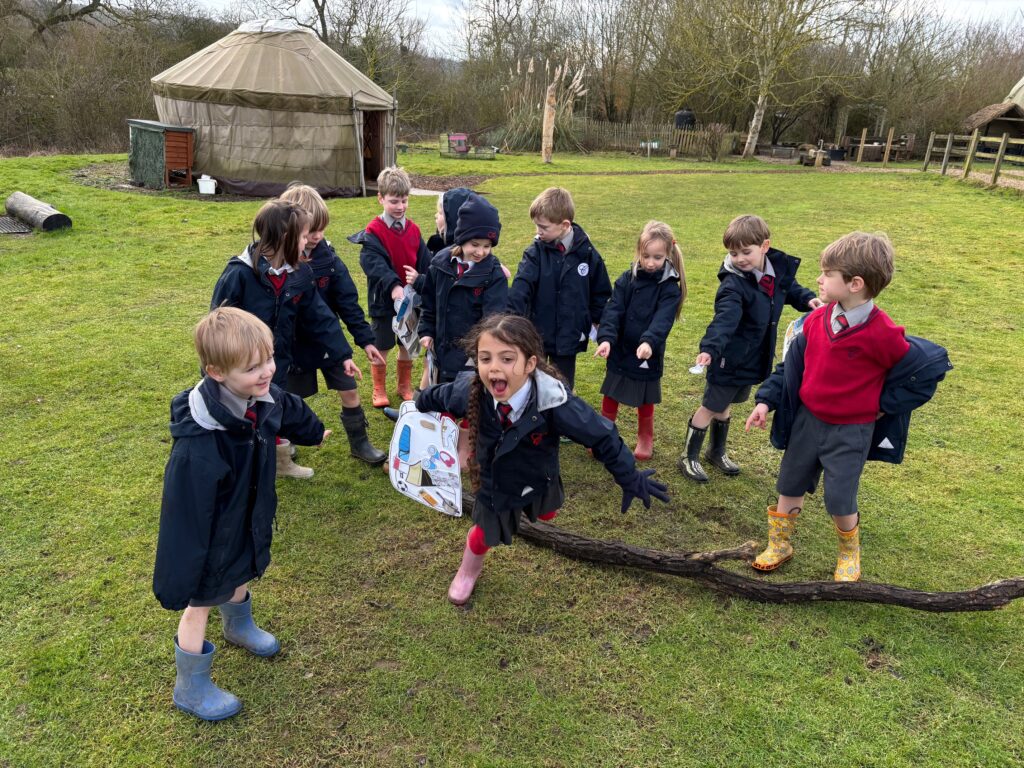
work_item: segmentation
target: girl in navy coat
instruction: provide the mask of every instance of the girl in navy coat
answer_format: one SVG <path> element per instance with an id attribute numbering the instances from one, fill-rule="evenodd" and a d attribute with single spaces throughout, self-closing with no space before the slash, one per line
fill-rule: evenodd
<path id="1" fill-rule="evenodd" d="M 476 372 L 461 375 L 453 382 L 429 387 L 415 400 L 419 411 L 442 411 L 469 418 L 470 474 L 476 498 L 473 513 L 474 525 L 468 534 L 462 562 L 447 594 L 451 602 L 459 606 L 468 600 L 482 568 L 484 554 L 491 546 L 510 543 L 518 528 L 520 514 L 524 512 L 531 521 L 553 519 L 565 498 L 559 471 L 559 441 L 562 434 L 590 448 L 623 490 L 622 513 L 638 497 L 649 509 L 651 496 L 668 502 L 665 486 L 649 478 L 655 470 L 636 471 L 633 456 L 609 421 L 597 418 L 590 406 L 569 391 L 555 368 L 543 361 L 544 344 L 532 322 L 519 316 L 499 314 L 486 316 L 466 337 L 465 348 L 476 364 Z"/>
<path id="2" fill-rule="evenodd" d="M 309 232 L 310 217 L 299 205 L 286 201 L 274 200 L 268 202 L 260 209 L 253 223 L 254 241 L 239 255 L 229 261 L 214 288 L 211 309 L 223 306 L 235 306 L 252 313 L 270 327 L 274 335 L 275 385 L 285 388 L 293 359 L 293 346 L 297 323 L 301 325 L 321 356 L 347 346 L 336 318 L 318 294 L 310 267 L 300 261 Z M 285 439 L 277 443 L 277 475 L 305 478 L 313 476 L 313 469 L 297 466 L 291 459 L 291 446 Z"/>
<path id="3" fill-rule="evenodd" d="M 302 259 L 312 270 L 316 290 L 332 312 L 342 319 L 355 344 L 362 348 L 372 364 L 384 364 L 385 360 L 374 344 L 375 337 L 359 303 L 359 295 L 348 269 L 324 234 L 330 220 L 329 210 L 315 188 L 295 182 L 282 194 L 280 199 L 295 202 L 311 216 L 310 232 Z M 372 465 L 381 465 L 388 456 L 371 444 L 367 431 L 368 423 L 358 394 L 357 381 L 362 379 L 362 373 L 352 358 L 352 349 L 342 335 L 342 346 L 323 353 L 316 341 L 300 322 L 296 330 L 293 365 L 288 378 L 288 390 L 305 398 L 318 392 L 318 370 L 322 372 L 327 388 L 340 391 L 341 421 L 349 441 L 351 455 Z"/>
<path id="4" fill-rule="evenodd" d="M 604 396 L 601 411 L 604 417 L 615 422 L 620 402 L 638 409 L 638 439 L 634 454 L 636 460 L 649 460 L 653 452 L 653 435 L 654 405 L 661 402 L 661 379 L 664 369 L 665 345 L 673 324 L 680 314 L 686 291 L 686 286 L 682 255 L 671 228 L 665 223 L 652 220 L 646 224 L 638 240 L 632 264 L 615 282 L 611 298 L 603 313 L 597 337 L 598 345 L 595 355 L 607 359 L 607 372 L 601 391 Z"/>

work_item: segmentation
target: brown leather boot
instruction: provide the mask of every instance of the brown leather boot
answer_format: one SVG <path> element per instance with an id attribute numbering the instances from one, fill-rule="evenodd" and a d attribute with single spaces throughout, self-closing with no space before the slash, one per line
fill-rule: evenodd
<path id="1" fill-rule="evenodd" d="M 412 400 L 414 398 L 411 383 L 413 360 L 397 360 L 397 394 L 402 401 Z"/>
<path id="2" fill-rule="evenodd" d="M 371 364 L 371 371 L 373 386 L 372 403 L 374 407 L 381 408 L 388 406 L 390 404 L 386 389 L 387 365 Z"/>

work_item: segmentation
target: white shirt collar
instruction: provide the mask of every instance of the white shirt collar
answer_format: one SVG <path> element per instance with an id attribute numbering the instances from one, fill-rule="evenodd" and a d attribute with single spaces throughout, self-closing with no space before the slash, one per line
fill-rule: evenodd
<path id="1" fill-rule="evenodd" d="M 523 386 L 507 400 L 508 404 L 512 406 L 513 409 L 509 417 L 513 423 L 519 419 L 523 413 L 529 401 L 529 397 L 532 390 L 532 377 L 528 377 Z M 492 397 L 493 405 L 496 411 L 498 401 Z"/>
<path id="2" fill-rule="evenodd" d="M 841 314 L 845 315 L 849 328 L 866 322 L 874 306 L 873 300 L 869 299 L 867 302 L 852 309 L 845 311 L 837 301 L 833 307 L 831 319 L 834 324 L 837 317 Z"/>

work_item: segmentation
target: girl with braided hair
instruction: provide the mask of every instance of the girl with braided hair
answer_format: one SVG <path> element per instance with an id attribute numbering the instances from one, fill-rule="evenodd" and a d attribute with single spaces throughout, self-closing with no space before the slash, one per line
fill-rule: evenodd
<path id="1" fill-rule="evenodd" d="M 610 422 L 599 417 L 588 404 L 570 392 L 558 371 L 544 360 L 543 340 L 531 322 L 519 315 L 496 314 L 485 317 L 464 338 L 465 352 L 475 362 L 476 373 L 461 374 L 455 381 L 427 388 L 415 399 L 418 411 L 442 411 L 467 418 L 470 450 L 469 471 L 476 499 L 462 562 L 448 592 L 449 601 L 459 606 L 468 601 L 482 568 L 484 555 L 491 546 L 510 543 L 518 528 L 520 513 L 525 513 L 531 522 L 554 519 L 563 503 L 564 492 L 559 470 L 559 442 L 562 435 L 591 449 L 623 490 L 622 513 L 637 497 L 649 509 L 652 497 L 668 502 L 666 487 L 650 478 L 655 470 L 637 471 L 633 455 Z"/>

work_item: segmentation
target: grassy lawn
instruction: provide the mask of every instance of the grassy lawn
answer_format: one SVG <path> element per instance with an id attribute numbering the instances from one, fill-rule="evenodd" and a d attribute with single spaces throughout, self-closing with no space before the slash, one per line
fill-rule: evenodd
<path id="1" fill-rule="evenodd" d="M 109 765 L 837 766 L 1008 765 L 1024 763 L 1024 665 L 1020 603 L 992 613 L 936 615 L 858 604 L 771 606 L 724 598 L 684 580 L 576 563 L 521 542 L 491 553 L 469 610 L 454 610 L 444 598 L 468 526 L 401 499 L 381 474 L 349 458 L 335 398 L 321 393 L 309 402 L 336 433 L 326 447 L 299 455 L 318 472 L 311 482 L 282 482 L 273 566 L 253 589 L 257 617 L 282 640 L 283 653 L 269 662 L 223 646 L 215 617 L 209 635 L 220 646 L 213 677 L 246 703 L 242 715 L 219 725 L 202 724 L 172 708 L 176 615 L 161 609 L 149 591 L 172 396 L 198 378 L 189 336 L 227 259 L 243 249 L 259 201 L 230 204 L 84 188 L 71 175 L 84 164 L 118 158 L 57 157 L 0 161 L 0 191 L 24 190 L 57 206 L 75 220 L 71 232 L 0 239 L 1 285 L 13 303 L 0 322 L 0 766 Z M 673 492 L 673 503 L 618 515 L 620 492 L 579 446 L 565 446 L 562 462 L 568 500 L 558 524 L 589 535 L 676 550 L 717 548 L 764 536 L 764 502 L 771 496 L 780 455 L 762 434 L 732 433 L 731 452 L 745 472 L 696 488 L 674 469 L 687 419 L 699 402 L 703 379 L 686 373 L 711 314 L 724 226 L 737 213 L 758 212 L 772 225 L 775 245 L 804 259 L 802 282 L 813 285 L 818 251 L 851 229 L 886 230 L 897 247 L 897 275 L 879 303 L 910 331 L 946 345 L 956 367 L 931 403 L 914 415 L 905 464 L 868 466 L 861 487 L 865 579 L 933 590 L 956 590 L 1024 572 L 1020 514 L 1024 471 L 1020 230 L 1024 201 L 926 174 L 741 174 L 498 178 L 483 185 L 505 223 L 498 254 L 513 269 L 532 231 L 526 208 L 542 188 L 559 183 L 573 190 L 580 220 L 604 255 L 613 278 L 626 268 L 639 229 L 652 216 L 672 223 L 685 253 L 690 296 L 670 340 L 664 402 L 657 410 L 654 466 Z M 772 581 L 830 579 L 835 540 L 819 496 L 812 497 L 796 535 L 797 556 Z M 357 251 L 343 240 L 376 213 L 375 200 L 332 200 L 329 237 L 355 271 Z M 674 161 L 558 158 L 554 173 L 682 166 Z M 417 173 L 485 173 L 523 158 L 460 163 L 407 156 Z M 595 405 L 604 367 L 589 355 L 580 359 L 578 392 Z M 434 200 L 413 198 L 411 216 L 430 223 Z M 390 423 L 371 413 L 372 438 L 384 447 Z M 635 416 L 624 408 L 619 422 L 626 441 L 635 439 Z"/>
<path id="2" fill-rule="evenodd" d="M 434 146 L 431 150 L 398 154 L 398 162 L 414 173 L 443 176 L 478 175 L 490 176 L 541 173 L 556 173 L 577 174 L 696 170 L 733 171 L 748 170 L 755 161 L 743 161 L 736 158 L 727 158 L 715 163 L 688 158 L 672 159 L 667 157 L 632 155 L 621 152 L 597 152 L 587 155 L 555 153 L 551 164 L 544 164 L 537 153 L 498 154 L 491 160 L 441 157 Z M 777 167 L 757 164 L 759 170 L 775 171 Z"/>

